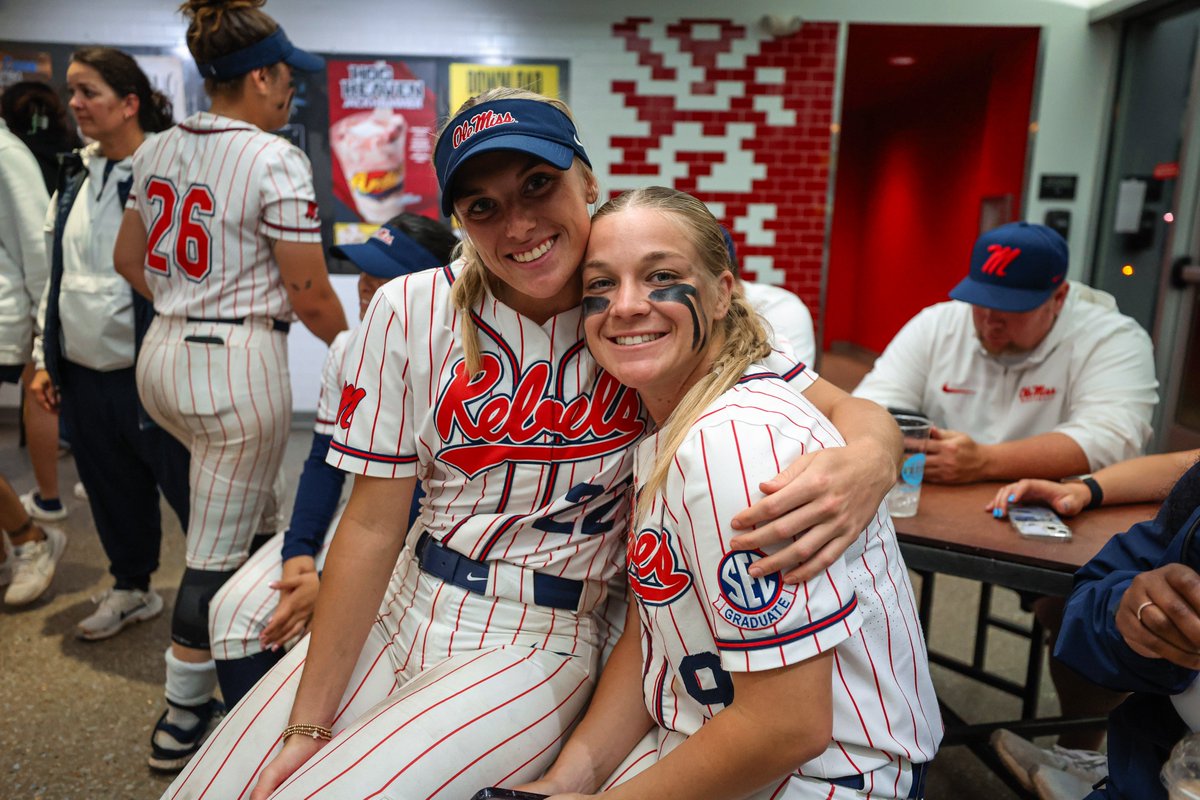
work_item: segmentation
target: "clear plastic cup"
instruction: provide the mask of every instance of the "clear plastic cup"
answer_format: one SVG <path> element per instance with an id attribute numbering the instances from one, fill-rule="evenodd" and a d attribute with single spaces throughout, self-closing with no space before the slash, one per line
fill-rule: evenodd
<path id="1" fill-rule="evenodd" d="M 1167 762 L 1160 771 L 1160 778 L 1167 789 L 1170 800 L 1200 800 L 1200 734 L 1193 733 L 1186 736 L 1175 745 Z"/>
<path id="2" fill-rule="evenodd" d="M 901 431 L 904 441 L 905 455 L 898 482 L 887 495 L 887 507 L 892 517 L 911 517 L 917 514 L 925 461 L 925 453 L 930 434 L 931 424 L 929 420 L 923 417 L 905 414 L 892 414 Z"/>

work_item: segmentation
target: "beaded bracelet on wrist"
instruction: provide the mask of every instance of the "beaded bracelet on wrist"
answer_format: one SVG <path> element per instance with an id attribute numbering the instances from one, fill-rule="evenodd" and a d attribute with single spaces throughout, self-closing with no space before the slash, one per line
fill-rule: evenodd
<path id="1" fill-rule="evenodd" d="M 296 734 L 309 736 L 315 740 L 318 739 L 329 741 L 332 737 L 332 733 L 331 729 L 323 726 L 308 724 L 294 724 L 286 727 L 283 732 L 281 738 L 285 739 L 290 736 Z"/>

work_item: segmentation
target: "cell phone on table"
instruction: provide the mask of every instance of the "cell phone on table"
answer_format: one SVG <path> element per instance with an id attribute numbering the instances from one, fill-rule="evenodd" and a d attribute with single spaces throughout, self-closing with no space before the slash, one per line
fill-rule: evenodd
<path id="1" fill-rule="evenodd" d="M 489 787 L 481 790 L 474 795 L 470 800 L 544 800 L 548 795 L 525 792 L 497 787 Z"/>
<path id="2" fill-rule="evenodd" d="M 1072 537 L 1072 531 L 1053 510 L 1045 507 L 1014 505 L 1009 507 L 1008 514 L 1010 522 L 1020 535 L 1024 538 L 1057 541 L 1069 541 Z"/>

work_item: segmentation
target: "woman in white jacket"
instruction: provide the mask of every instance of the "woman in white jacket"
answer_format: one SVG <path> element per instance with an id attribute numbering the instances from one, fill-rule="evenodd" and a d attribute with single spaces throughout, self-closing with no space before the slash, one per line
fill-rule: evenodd
<path id="1" fill-rule="evenodd" d="M 52 268 L 39 311 L 42 333 L 35 342 L 34 355 L 38 370 L 31 385 L 36 399 L 47 409 L 60 409 L 71 431 L 76 462 L 116 586 L 101 597 L 96 611 L 78 624 L 77 636 L 90 640 L 111 637 L 130 624 L 161 613 L 163 600 L 149 588 L 150 577 L 157 567 L 161 535 L 159 488 L 187 530 L 189 451 L 140 411 L 135 378 L 136 330 L 144 330 L 151 311 L 113 267 L 113 248 L 131 181 L 132 155 L 146 138 L 172 125 L 170 101 L 154 90 L 132 56 L 110 47 L 87 47 L 74 53 L 67 71 L 70 107 L 83 133 L 95 141 L 67 160 L 46 219 L 47 248 Z"/>

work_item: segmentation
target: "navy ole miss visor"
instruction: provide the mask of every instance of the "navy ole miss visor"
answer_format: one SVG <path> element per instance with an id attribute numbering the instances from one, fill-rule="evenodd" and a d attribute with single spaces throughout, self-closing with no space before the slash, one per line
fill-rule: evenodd
<path id="1" fill-rule="evenodd" d="M 442 194 L 441 207 L 444 216 L 451 216 L 453 209 L 453 182 L 459 168 L 471 157 L 495 150 L 506 150 L 527 153 L 543 160 L 560 170 L 569 169 L 576 155 L 590 167 L 591 165 L 571 119 L 563 112 L 546 102 L 524 99 L 503 99 L 480 104 L 465 110 L 450 121 L 438 141 L 434 156 L 435 166 Z"/>
<path id="2" fill-rule="evenodd" d="M 298 48 L 290 42 L 283 29 L 279 27 L 269 36 L 242 49 L 196 66 L 205 79 L 226 80 L 246 74 L 255 69 L 283 62 L 296 69 L 305 72 L 317 72 L 324 68 L 324 58 Z"/>
<path id="3" fill-rule="evenodd" d="M 440 261 L 423 246 L 398 228 L 383 225 L 364 243 L 330 247 L 330 252 L 335 256 L 349 260 L 365 273 L 381 279 L 390 279 L 442 265 Z"/>

